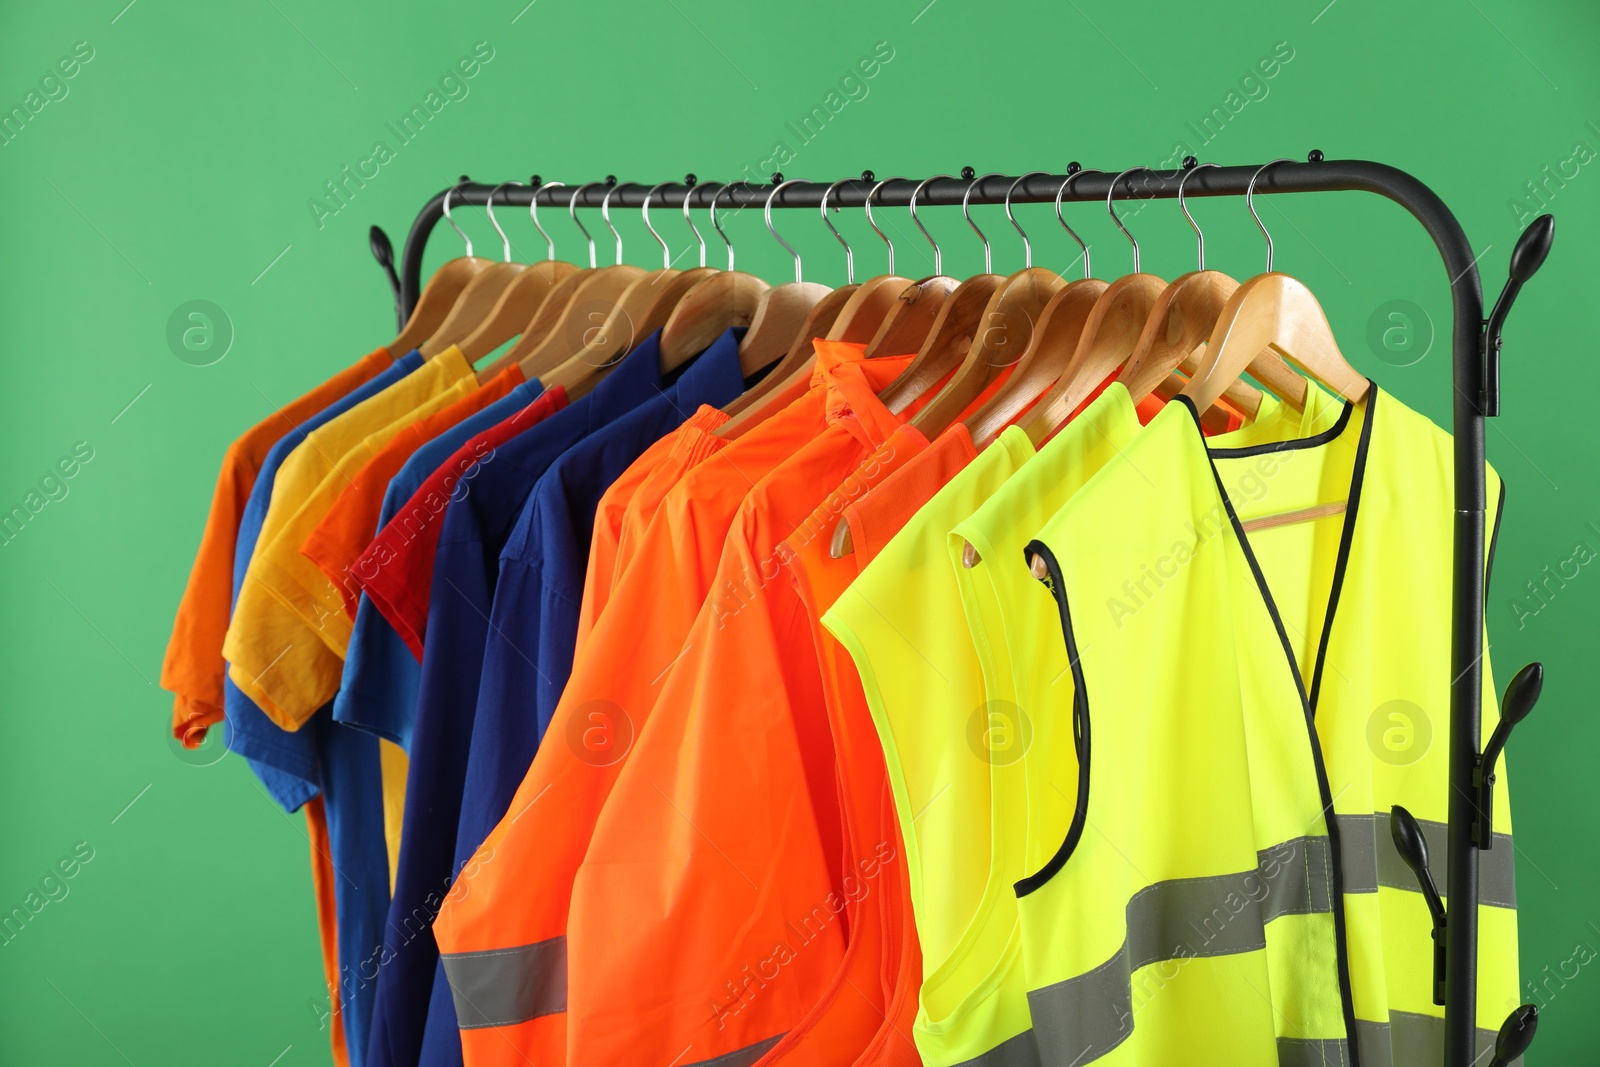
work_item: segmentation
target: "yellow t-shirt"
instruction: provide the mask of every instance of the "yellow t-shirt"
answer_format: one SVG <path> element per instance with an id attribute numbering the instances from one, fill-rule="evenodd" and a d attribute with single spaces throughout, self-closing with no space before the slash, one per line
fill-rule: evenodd
<path id="1" fill-rule="evenodd" d="M 340 490 L 380 446 L 406 425 L 454 401 L 477 386 L 470 365 L 454 345 L 411 374 L 312 432 L 282 465 L 274 484 L 272 499 L 223 645 L 231 679 L 281 728 L 295 731 L 338 691 L 350 625 L 337 590 L 299 550 L 310 531 L 333 504 Z"/>

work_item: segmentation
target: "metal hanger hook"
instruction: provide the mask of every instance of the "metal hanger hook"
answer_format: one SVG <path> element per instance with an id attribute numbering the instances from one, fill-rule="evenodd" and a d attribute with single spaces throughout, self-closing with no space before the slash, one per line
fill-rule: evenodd
<path id="1" fill-rule="evenodd" d="M 1048 176 L 1048 172 L 1042 171 L 1032 171 L 1024 174 L 1014 180 L 1008 188 L 1004 202 L 1005 213 L 1008 220 L 1020 235 L 1024 244 L 1025 252 L 1025 267 L 1032 268 L 1032 255 L 1031 244 L 1026 233 L 1014 217 L 1011 206 L 1011 198 L 1017 186 L 1033 176 L 1038 175 Z"/>
<path id="2" fill-rule="evenodd" d="M 615 264 L 620 265 L 623 260 L 623 243 L 619 232 L 611 221 L 609 215 L 609 200 L 620 187 L 620 183 L 611 183 L 606 194 L 602 199 L 601 212 L 603 220 L 615 239 Z"/>
<path id="3" fill-rule="evenodd" d="M 504 261 L 509 263 L 511 259 L 511 244 L 507 235 L 499 223 L 494 213 L 492 204 L 494 195 L 507 186 L 524 184 L 517 181 L 508 181 L 499 184 L 492 189 L 486 201 L 486 210 L 491 224 L 502 240 Z"/>
<path id="4" fill-rule="evenodd" d="M 1054 201 L 1055 212 L 1059 223 L 1080 247 L 1084 262 L 1084 279 L 1092 278 L 1089 247 L 1071 226 L 1066 223 L 1061 208 L 1063 196 L 1072 183 L 1084 172 L 1075 163 L 1069 165 L 1068 176 L 1059 188 Z"/>
<path id="5" fill-rule="evenodd" d="M 555 261 L 554 244 L 553 240 L 538 220 L 537 209 L 537 194 L 546 188 L 566 187 L 564 182 L 555 181 L 546 183 L 542 182 L 535 184 L 529 207 L 530 218 L 534 226 L 545 240 L 547 245 L 547 261 Z"/>
<path id="6" fill-rule="evenodd" d="M 684 220 L 693 234 L 698 246 L 699 254 L 699 266 L 703 268 L 706 264 L 706 244 L 703 237 L 690 216 L 690 201 L 696 187 L 693 174 L 686 176 L 686 188 L 682 208 Z"/>
<path id="7" fill-rule="evenodd" d="M 1202 162 L 1187 170 L 1180 179 L 1177 192 L 1177 198 L 1180 209 L 1195 232 L 1198 249 L 1197 270 L 1205 271 L 1205 253 L 1203 232 L 1188 210 L 1184 196 L 1184 185 L 1191 176 L 1200 170 L 1206 168 L 1217 168 L 1221 166 L 1213 162 Z"/>
<path id="8" fill-rule="evenodd" d="M 1126 170 L 1116 175 L 1110 184 L 1106 201 L 1107 209 L 1113 221 L 1130 242 L 1133 250 L 1133 273 L 1140 273 L 1140 251 L 1137 241 L 1117 215 L 1113 206 L 1113 198 L 1116 187 L 1120 180 L 1128 174 L 1142 170 L 1150 170 L 1150 167 L 1138 166 Z"/>
<path id="9" fill-rule="evenodd" d="M 580 230 L 587 242 L 589 264 L 590 270 L 597 267 L 596 244 L 591 234 L 576 215 L 576 201 L 587 188 L 596 185 L 603 185 L 603 182 L 591 182 L 582 184 L 574 189 L 569 201 L 569 217 Z"/>
<path id="10" fill-rule="evenodd" d="M 942 178 L 951 178 L 949 174 L 939 174 L 924 179 L 918 183 L 911 195 L 909 203 L 909 212 L 912 220 L 933 248 L 934 258 L 934 275 L 942 275 L 942 253 L 939 245 L 919 219 L 916 208 L 917 198 L 923 188 L 931 181 Z"/>
<path id="11" fill-rule="evenodd" d="M 443 210 L 444 217 L 465 244 L 465 253 L 467 258 L 473 258 L 473 246 L 471 240 L 459 225 L 455 223 L 451 215 L 450 204 L 451 197 L 470 179 L 463 175 L 461 181 L 447 190 L 444 197 Z"/>
<path id="12" fill-rule="evenodd" d="M 716 213 L 717 202 L 721 195 L 731 189 L 731 184 L 721 184 L 713 195 L 709 207 L 710 217 L 714 228 L 725 244 L 727 249 L 727 271 L 734 271 L 735 255 L 732 243 L 723 230 Z"/>
<path id="13" fill-rule="evenodd" d="M 1267 245 L 1266 270 L 1270 274 L 1272 267 L 1274 246 L 1272 237 L 1262 221 L 1253 204 L 1253 191 L 1257 180 L 1264 171 L 1279 163 L 1295 162 L 1288 158 L 1280 158 L 1263 165 L 1254 172 L 1247 188 L 1247 207 L 1264 237 Z"/>
<path id="14" fill-rule="evenodd" d="M 764 216 L 766 225 L 772 235 L 784 249 L 790 253 L 794 260 L 795 274 L 795 280 L 798 284 L 803 281 L 801 256 L 775 229 L 772 219 L 772 203 L 782 189 L 802 179 L 786 179 L 775 186 L 766 199 L 764 206 Z"/>
<path id="15" fill-rule="evenodd" d="M 869 224 L 877 235 L 883 240 L 887 247 L 887 273 L 893 274 L 895 267 L 895 255 L 893 243 L 876 224 L 872 211 L 872 201 L 874 196 L 882 186 L 892 181 L 905 179 L 900 176 L 896 176 L 877 181 L 868 192 L 864 204 L 865 213 Z"/>
<path id="16" fill-rule="evenodd" d="M 663 182 L 652 186 L 646 193 L 641 209 L 642 218 L 645 226 L 661 247 L 663 259 L 663 269 L 671 269 L 671 257 L 668 245 L 650 222 L 649 213 L 650 200 L 657 191 L 671 183 Z"/>
<path id="17" fill-rule="evenodd" d="M 976 178 L 970 181 L 963 196 L 962 205 L 963 214 L 969 226 L 978 236 L 983 245 L 984 251 L 984 273 L 992 273 L 992 253 L 990 244 L 986 236 L 971 218 L 969 205 L 972 192 L 977 185 L 991 177 L 1004 177 L 999 172 L 992 172 Z"/>
<path id="18" fill-rule="evenodd" d="M 822 195 L 820 209 L 823 222 L 846 251 L 847 285 L 854 285 L 854 273 L 853 250 L 849 244 L 834 226 L 828 216 L 828 202 L 832 193 L 838 186 L 854 179 L 843 179 L 830 184 Z"/>

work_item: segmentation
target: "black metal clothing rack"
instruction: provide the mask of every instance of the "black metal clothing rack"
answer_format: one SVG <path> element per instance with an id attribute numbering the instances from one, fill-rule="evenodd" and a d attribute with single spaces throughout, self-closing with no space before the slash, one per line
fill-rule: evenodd
<path id="1" fill-rule="evenodd" d="M 1493 844 L 1490 821 L 1495 762 L 1512 726 L 1530 711 L 1543 677 L 1538 664 L 1529 665 L 1508 685 L 1501 723 L 1487 749 L 1482 748 L 1481 721 L 1486 479 L 1484 419 L 1499 414 L 1499 361 L 1502 325 L 1522 284 L 1540 268 L 1553 240 L 1553 218 L 1545 214 L 1528 225 L 1512 254 L 1508 281 L 1488 318 L 1474 253 L 1457 219 L 1437 194 L 1411 174 L 1385 164 L 1360 160 L 1328 160 L 1314 150 L 1307 161 L 1162 172 L 1144 168 L 1128 172 L 1080 170 L 1075 163 L 1062 175 L 990 176 L 976 181 L 939 177 L 920 187 L 918 205 L 998 204 L 1011 203 L 1052 203 L 1070 176 L 1063 202 L 1175 198 L 1182 178 L 1184 197 L 1245 196 L 1253 181 L 1256 195 L 1359 190 L 1384 196 L 1408 210 L 1432 237 L 1444 263 L 1453 305 L 1454 530 L 1447 879 L 1448 921 L 1428 869 L 1425 849 L 1412 844 L 1422 837 L 1402 808 L 1394 811 L 1396 845 L 1417 874 L 1435 918 L 1436 1000 L 1445 1007 L 1445 1066 L 1470 1067 L 1479 1060 L 1476 1042 L 1478 939 L 1479 851 Z M 424 247 L 445 206 L 485 206 L 493 192 L 496 205 L 601 207 L 607 196 L 614 207 L 678 206 L 699 191 L 702 205 L 710 199 L 707 187 L 696 185 L 689 181 L 656 186 L 608 181 L 581 186 L 493 185 L 463 181 L 436 194 L 423 207 L 410 228 L 396 275 L 389 238 L 373 226 L 372 252 L 389 273 L 402 325 L 419 299 Z M 724 203 L 741 207 L 819 208 L 829 184 L 796 181 L 773 193 L 773 187 L 735 181 L 725 189 Z M 1533 1038 L 1538 1013 L 1528 1004 L 1511 1013 L 1500 1032 L 1495 1063 L 1514 1061 Z M 860 208 L 877 183 L 869 173 L 832 186 L 829 204 Z M 907 206 L 918 180 L 897 178 L 880 184 L 873 206 Z"/>

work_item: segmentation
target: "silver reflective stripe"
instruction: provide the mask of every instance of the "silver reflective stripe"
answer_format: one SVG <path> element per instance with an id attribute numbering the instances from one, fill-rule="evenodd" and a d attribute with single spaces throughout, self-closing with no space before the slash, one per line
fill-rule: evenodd
<path id="1" fill-rule="evenodd" d="M 1042 1064 L 1082 1066 L 1112 1051 L 1131 1034 L 1135 1021 L 1135 973 L 1154 963 L 1171 964 L 1138 975 L 1139 1007 L 1179 973 L 1184 959 L 1222 956 L 1265 949 L 1265 923 L 1282 915 L 1331 913 L 1331 852 L 1326 837 L 1304 837 L 1258 852 L 1258 867 L 1246 872 L 1153 883 L 1132 896 L 1125 909 L 1127 936 L 1119 951 L 1103 964 L 1082 975 L 1028 993 L 1036 1042 Z"/>
<path id="2" fill-rule="evenodd" d="M 683 1067 L 748 1067 L 753 1064 L 781 1040 L 784 1035 L 779 1034 L 750 1046 L 707 1060 L 685 1065 Z"/>
<path id="3" fill-rule="evenodd" d="M 1041 1061 L 1033 1032 L 1029 1030 L 1010 1038 L 994 1048 L 975 1057 L 960 1063 L 955 1067 L 1041 1067 Z"/>
<path id="4" fill-rule="evenodd" d="M 1279 1067 L 1346 1067 L 1349 1062 L 1346 1042 L 1341 1039 L 1308 1039 L 1280 1037 L 1277 1042 L 1278 1060 Z M 1366 1061 L 1362 1060 L 1362 1067 L 1366 1067 Z"/>
<path id="5" fill-rule="evenodd" d="M 1345 893 L 1375 893 L 1380 886 L 1420 893 L 1417 881 L 1394 847 L 1387 813 L 1370 815 L 1337 815 L 1336 820 L 1339 829 Z M 1512 835 L 1496 833 L 1494 837 L 1495 848 L 1479 854 L 1480 904 L 1514 909 L 1516 905 Z M 1445 822 L 1418 819 L 1428 847 L 1429 865 L 1438 880 L 1448 868 L 1448 836 Z"/>
<path id="6" fill-rule="evenodd" d="M 1357 1020 L 1357 1036 L 1361 1067 L 1408 1067 L 1443 1063 L 1444 1050 L 1444 1026 L 1442 1018 L 1421 1014 L 1391 1011 L 1388 1024 Z M 1476 1029 L 1476 1064 L 1486 1064 L 1490 1061 L 1497 1036 L 1495 1031 Z M 1520 1058 L 1512 1062 L 1511 1067 L 1521 1067 L 1523 1062 Z"/>
<path id="7" fill-rule="evenodd" d="M 506 950 L 440 954 L 453 997 L 460 1030 L 515 1024 L 566 1010 L 567 968 L 565 937 L 559 937 Z"/>

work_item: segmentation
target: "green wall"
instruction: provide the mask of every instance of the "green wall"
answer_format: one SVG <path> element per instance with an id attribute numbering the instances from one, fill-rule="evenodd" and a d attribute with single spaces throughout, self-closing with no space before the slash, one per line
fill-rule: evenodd
<path id="1" fill-rule="evenodd" d="M 692 170 L 708 181 L 783 169 L 792 178 L 1049 168 L 1157 165 L 1190 152 L 1226 164 L 1324 152 L 1398 164 L 1432 185 L 1460 216 L 1495 293 L 1535 182 L 1559 221 L 1555 253 L 1521 300 L 1506 335 L 1504 416 L 1490 424 L 1489 453 L 1510 487 L 1488 617 L 1499 681 L 1534 657 L 1549 668 L 1544 701 L 1511 748 L 1525 979 L 1547 1006 L 1534 1064 L 1586 1061 L 1600 1034 L 1600 882 L 1596 622 L 1600 599 L 1600 456 L 1591 409 L 1600 374 L 1587 348 L 1599 272 L 1600 12 L 1583 0 L 1106 4 L 956 0 L 787 4 L 684 0 L 631 4 L 546 0 L 450 4 L 103 0 L 6 6 L 0 13 L 0 109 L 40 107 L 0 148 L 6 258 L 0 320 L 8 345 L 0 436 L 0 511 L 23 502 L 64 456 L 81 460 L 31 522 L 0 549 L 6 719 L 0 758 L 0 911 L 22 904 L 63 859 L 75 874 L 0 953 L 0 1062 L 304 1065 L 329 1059 L 303 819 L 278 812 L 239 761 L 178 756 L 165 735 L 170 702 L 155 679 L 224 447 L 241 429 L 394 333 L 389 290 L 367 251 L 367 226 L 379 222 L 399 242 L 419 205 L 456 177 L 663 181 Z M 1351 359 L 1414 407 L 1448 420 L 1448 282 L 1428 238 L 1399 208 L 1371 196 L 1265 198 L 1279 263 L 1319 294 Z M 1243 278 L 1261 267 L 1261 241 L 1239 201 L 1198 202 L 1211 264 Z M 1150 270 L 1171 276 L 1190 267 L 1193 241 L 1174 204 L 1148 204 L 1132 223 Z M 192 299 L 219 305 L 233 334 L 225 358 L 178 359 L 168 340 L 169 316 Z M 815 280 L 842 280 L 842 256 L 811 214 L 781 217 Z M 781 281 L 788 266 L 752 211 L 728 222 L 744 265 Z M 952 208 L 926 212 L 953 274 L 981 268 L 980 247 Z M 1094 244 L 1099 276 L 1126 271 L 1128 248 L 1096 207 L 1074 206 L 1070 216 Z M 1075 252 L 1043 206 L 1018 212 L 1035 237 L 1036 262 L 1066 267 Z M 978 209 L 1002 272 L 1020 267 L 1020 246 L 998 208 Z M 310 202 L 387 141 L 378 173 L 339 204 Z M 901 212 L 885 212 L 906 274 L 924 273 L 929 255 Z M 435 89 L 447 103 L 407 144 L 386 127 Z M 881 249 L 856 212 L 840 218 L 866 273 L 882 270 Z M 629 259 L 655 261 L 635 213 L 623 213 Z M 473 48 L 492 57 L 464 84 L 440 81 Z M 866 81 L 840 82 L 874 48 L 891 57 Z M 519 251 L 540 252 L 526 217 L 507 215 Z M 788 126 L 820 107 L 828 120 L 806 140 Z M 461 247 L 442 229 L 429 249 L 430 268 Z M 580 254 L 571 226 L 552 211 L 561 254 Z M 481 211 L 463 211 L 469 233 L 492 249 Z M 663 213 L 676 251 L 688 241 L 680 220 Z"/>

